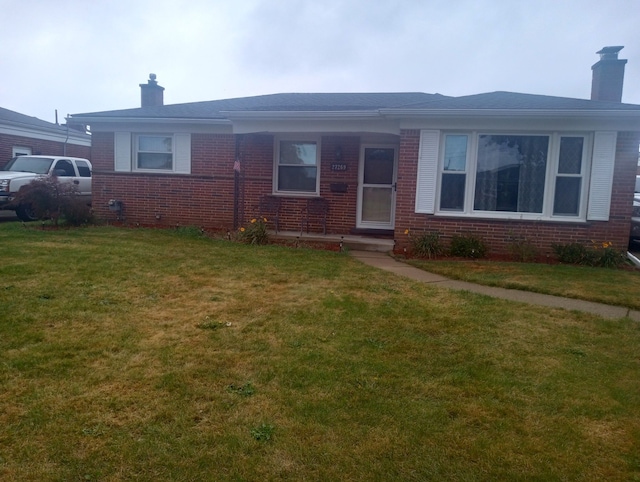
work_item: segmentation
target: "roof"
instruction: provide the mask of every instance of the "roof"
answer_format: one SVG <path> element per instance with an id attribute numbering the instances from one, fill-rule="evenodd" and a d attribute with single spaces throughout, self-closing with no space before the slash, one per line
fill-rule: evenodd
<path id="1" fill-rule="evenodd" d="M 0 107 L 0 124 L 7 125 L 18 128 L 28 130 L 42 131 L 52 133 L 54 133 L 65 136 L 69 135 L 78 138 L 83 138 L 90 139 L 89 135 L 74 129 L 68 130 L 67 126 L 63 126 L 45 121 L 31 116 L 26 115 Z"/>
<path id="2" fill-rule="evenodd" d="M 604 113 L 640 113 L 640 105 L 508 92 L 495 92 L 456 97 L 416 92 L 404 93 L 287 93 L 138 108 L 79 114 L 75 114 L 71 117 L 89 123 L 94 119 L 129 120 L 142 119 L 184 119 L 225 120 L 235 116 L 252 113 L 260 114 L 305 113 L 339 113 L 343 112 L 406 115 L 427 115 L 433 113 L 454 113 L 464 111 L 491 112 L 505 111 L 527 113 L 595 112 Z"/>
<path id="3" fill-rule="evenodd" d="M 550 110 L 573 111 L 579 110 L 590 111 L 640 111 L 640 105 L 560 97 L 498 91 L 494 92 L 458 97 L 448 97 L 427 102 L 410 105 L 407 110 L 531 110 Z"/>
<path id="4" fill-rule="evenodd" d="M 415 92 L 413 93 L 285 93 L 209 101 L 168 105 L 79 114 L 75 114 L 71 117 L 122 118 L 183 118 L 206 119 L 226 119 L 226 112 L 246 112 L 250 111 L 269 112 L 291 112 L 324 111 L 328 112 L 351 111 L 376 111 L 382 108 L 397 108 L 409 105 L 445 99 L 444 95 Z"/>

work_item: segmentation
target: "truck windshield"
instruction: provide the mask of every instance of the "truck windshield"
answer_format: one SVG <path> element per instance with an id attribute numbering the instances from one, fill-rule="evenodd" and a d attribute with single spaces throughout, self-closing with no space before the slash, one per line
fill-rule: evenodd
<path id="1" fill-rule="evenodd" d="M 47 174 L 54 159 L 49 158 L 45 158 L 25 156 L 20 156 L 12 159 L 3 169 L 5 171 L 29 172 L 39 174 Z"/>

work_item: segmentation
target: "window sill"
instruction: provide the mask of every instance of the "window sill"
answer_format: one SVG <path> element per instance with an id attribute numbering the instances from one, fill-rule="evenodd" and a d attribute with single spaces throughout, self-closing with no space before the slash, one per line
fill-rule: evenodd
<path id="1" fill-rule="evenodd" d="M 522 214 L 510 213 L 489 213 L 485 212 L 481 213 L 476 212 L 471 214 L 451 211 L 441 211 L 433 214 L 438 217 L 443 217 L 460 219 L 498 221 L 513 221 L 534 222 L 565 223 L 576 224 L 588 222 L 584 217 L 574 216 L 576 217 L 549 217 L 541 215 L 520 213 Z"/>
<path id="2" fill-rule="evenodd" d="M 273 191 L 272 196 L 285 197 L 308 198 L 315 198 L 320 197 L 319 193 L 302 192 L 298 192 L 288 191 L 286 192 L 274 192 Z"/>

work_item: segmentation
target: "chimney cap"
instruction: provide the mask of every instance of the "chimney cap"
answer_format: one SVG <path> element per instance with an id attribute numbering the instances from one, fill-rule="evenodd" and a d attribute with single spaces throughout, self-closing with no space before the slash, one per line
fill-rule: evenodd
<path id="1" fill-rule="evenodd" d="M 600 50 L 596 53 L 600 55 L 600 60 L 618 60 L 618 54 L 625 46 L 605 46 Z"/>

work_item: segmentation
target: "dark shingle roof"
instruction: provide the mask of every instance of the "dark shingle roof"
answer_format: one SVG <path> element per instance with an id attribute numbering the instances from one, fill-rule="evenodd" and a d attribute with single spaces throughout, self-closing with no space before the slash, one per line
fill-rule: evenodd
<path id="1" fill-rule="evenodd" d="M 57 133 L 61 135 L 67 135 L 69 132 L 75 136 L 80 136 L 89 138 L 89 135 L 75 130 L 68 131 L 66 126 L 63 126 L 42 120 L 35 117 L 29 116 L 0 107 L 0 124 L 6 124 L 27 129 L 51 132 Z"/>
<path id="2" fill-rule="evenodd" d="M 153 118 L 187 118 L 220 119 L 227 118 L 222 112 L 239 111 L 286 112 L 326 111 L 375 111 L 382 108 L 398 107 L 447 98 L 439 94 L 428 94 L 419 93 L 287 93 L 178 104 L 80 114 L 75 114 L 76 117 L 112 117 Z"/>
<path id="3" fill-rule="evenodd" d="M 37 118 L 29 116 L 13 111 L 0 107 L 0 121 L 4 122 L 18 125 L 19 124 L 26 126 L 32 127 L 47 128 L 59 128 L 60 126 Z"/>
<path id="4" fill-rule="evenodd" d="M 72 117 L 87 119 L 102 118 L 213 119 L 226 119 L 233 112 L 346 112 L 374 112 L 387 110 L 407 112 L 415 111 L 462 110 L 579 111 L 640 111 L 639 105 L 595 101 L 579 99 L 507 92 L 495 92 L 457 97 L 448 97 L 441 94 L 414 93 L 287 93 L 168 105 L 80 114 L 76 114 Z"/>
<path id="5" fill-rule="evenodd" d="M 486 93 L 457 97 L 452 97 L 426 102 L 414 104 L 407 108 L 421 110 L 505 110 L 605 110 L 610 111 L 633 110 L 640 110 L 640 105 L 628 104 L 551 96 L 498 91 L 496 92 Z"/>

